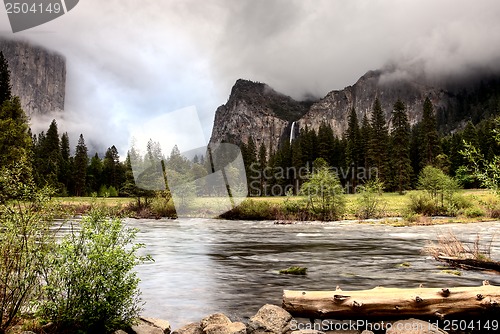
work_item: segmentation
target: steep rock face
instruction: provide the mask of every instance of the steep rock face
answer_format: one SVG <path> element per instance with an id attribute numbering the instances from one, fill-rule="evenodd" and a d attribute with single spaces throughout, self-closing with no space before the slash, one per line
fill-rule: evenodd
<path id="1" fill-rule="evenodd" d="M 450 103 L 449 94 L 443 90 L 434 88 L 414 81 L 404 80 L 392 80 L 386 79 L 382 71 L 370 71 L 358 80 L 353 86 L 349 86 L 342 90 L 332 91 L 325 97 L 313 105 L 305 116 L 299 120 L 300 128 L 307 126 L 318 131 L 320 125 L 325 122 L 331 126 L 337 136 L 341 136 L 347 129 L 347 122 L 350 111 L 354 107 L 360 122 L 365 115 L 370 116 L 375 98 L 378 97 L 380 101 L 388 123 L 391 118 L 392 107 L 399 97 L 405 103 L 411 125 L 417 123 L 421 118 L 424 99 L 429 96 L 436 110 L 443 109 Z"/>
<path id="2" fill-rule="evenodd" d="M 0 38 L 0 49 L 8 61 L 11 74 L 12 93 L 20 97 L 22 107 L 29 116 L 54 112 L 64 110 L 66 75 L 66 65 L 64 57 L 40 47 L 34 46 L 26 42 L 10 40 Z"/>
<path id="3" fill-rule="evenodd" d="M 308 103 L 298 102 L 289 97 L 279 93 L 264 84 L 239 79 L 234 85 L 227 103 L 217 109 L 212 133 L 211 142 L 218 142 L 247 143 L 251 136 L 258 148 L 263 142 L 268 150 L 275 151 L 281 140 L 289 135 L 291 123 L 304 115 L 308 109 Z"/>

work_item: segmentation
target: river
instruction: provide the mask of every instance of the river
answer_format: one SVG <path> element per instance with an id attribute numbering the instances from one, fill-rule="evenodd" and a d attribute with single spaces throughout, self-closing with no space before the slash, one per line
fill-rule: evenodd
<path id="1" fill-rule="evenodd" d="M 204 219 L 150 220 L 126 219 L 126 225 L 140 229 L 137 241 L 146 244 L 144 251 L 154 258 L 155 262 L 140 265 L 137 269 L 141 281 L 140 286 L 145 304 L 144 315 L 170 320 L 173 328 L 177 328 L 189 322 L 196 321 L 211 313 L 222 312 L 228 315 L 234 320 L 248 320 L 264 303 L 281 304 L 282 289 L 330 290 L 339 285 L 343 290 L 372 288 L 376 286 L 393 287 L 418 287 L 421 283 L 426 287 L 477 286 L 485 279 L 496 285 L 500 285 L 500 275 L 477 271 L 461 271 L 461 276 L 443 273 L 442 264 L 421 253 L 422 248 L 430 241 L 436 240 L 437 236 L 451 231 L 462 241 L 473 241 L 479 233 L 485 245 L 491 243 L 491 257 L 500 260 L 500 222 L 430 226 L 395 227 L 378 224 L 359 224 L 351 222 L 305 223 L 290 225 L 277 225 L 267 221 L 228 221 Z M 309 268 L 306 276 L 279 275 L 279 270 L 295 265 Z M 401 266 L 406 261 L 410 266 Z"/>

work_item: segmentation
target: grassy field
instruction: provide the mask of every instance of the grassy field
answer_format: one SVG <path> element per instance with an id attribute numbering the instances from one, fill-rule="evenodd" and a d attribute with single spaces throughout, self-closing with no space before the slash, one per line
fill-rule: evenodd
<path id="1" fill-rule="evenodd" d="M 61 197 L 54 200 L 65 207 L 74 209 L 76 213 L 84 213 L 93 203 L 97 203 L 113 209 L 113 212 L 122 212 L 131 204 L 135 202 L 135 198 L 103 198 L 81 197 Z M 253 197 L 246 200 L 245 208 L 242 214 L 249 219 L 279 219 L 279 214 L 275 214 L 286 199 L 286 197 Z M 382 208 L 383 216 L 388 218 L 388 222 L 396 225 L 396 221 L 390 221 L 390 217 L 404 217 L 407 213 L 411 194 L 417 194 L 421 191 L 410 191 L 403 195 L 396 193 L 384 193 L 382 196 Z M 493 194 L 486 190 L 475 190 L 461 190 L 462 195 L 476 207 L 486 212 L 488 207 L 500 207 L 498 198 Z M 201 216 L 212 217 L 217 210 L 228 206 L 227 200 L 220 198 L 202 198 L 190 202 L 190 208 L 195 212 L 194 216 Z M 486 215 L 475 217 L 467 217 L 460 214 L 458 217 L 435 219 L 431 219 L 427 217 L 418 217 L 417 223 L 424 224 L 429 224 L 459 222 L 468 222 L 490 220 Z M 360 194 L 347 194 L 346 197 L 346 204 L 347 210 L 344 219 L 356 219 L 356 210 L 358 201 Z M 160 199 L 153 202 L 153 212 L 159 207 L 166 206 Z M 291 201 L 300 201 L 306 199 L 298 196 L 287 199 Z M 151 216 L 161 217 L 162 215 L 153 213 Z M 172 206 L 171 201 L 168 205 Z"/>

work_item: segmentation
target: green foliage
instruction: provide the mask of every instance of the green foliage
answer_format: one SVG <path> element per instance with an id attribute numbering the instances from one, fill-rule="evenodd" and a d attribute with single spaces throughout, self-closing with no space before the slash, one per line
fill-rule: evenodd
<path id="1" fill-rule="evenodd" d="M 432 103 L 428 97 L 424 100 L 423 109 L 423 114 L 421 124 L 419 137 L 420 145 L 419 149 L 421 158 L 420 161 L 421 166 L 434 165 L 437 156 L 441 151 L 437 129 L 437 123 L 434 112 L 434 108 Z"/>
<path id="2" fill-rule="evenodd" d="M 229 211 L 222 214 L 219 218 L 228 219 L 257 220 L 271 220 L 276 219 L 277 212 L 277 208 L 268 202 L 262 201 L 257 201 L 250 199 L 246 199 L 238 206 Z"/>
<path id="3" fill-rule="evenodd" d="M 345 200 L 343 188 L 337 175 L 328 168 L 323 166 L 314 170 L 313 174 L 309 176 L 309 179 L 302 186 L 300 190 L 300 194 L 307 197 L 307 208 L 322 220 L 338 220 L 345 212 Z M 315 165 L 319 165 L 318 161 L 315 161 Z"/>
<path id="4" fill-rule="evenodd" d="M 410 188 L 410 179 L 412 171 L 410 156 L 410 127 L 406 110 L 406 107 L 402 101 L 398 100 L 393 106 L 392 123 L 391 142 L 392 152 L 391 169 L 393 184 L 393 189 L 398 191 L 401 195 Z"/>
<path id="5" fill-rule="evenodd" d="M 447 175 L 441 170 L 437 168 L 430 166 L 426 166 L 421 172 L 419 176 L 418 182 L 419 188 L 425 190 L 437 206 L 445 206 L 445 201 L 450 202 L 454 193 L 459 189 L 458 183 L 451 177 Z"/>
<path id="6" fill-rule="evenodd" d="M 475 145 L 470 142 L 464 141 L 465 149 L 460 152 L 469 163 L 470 167 L 469 171 L 481 182 L 481 185 L 493 191 L 498 195 L 500 195 L 500 155 L 493 155 L 488 161 L 484 156 L 484 155 L 479 149 L 477 144 Z M 500 125 L 500 118 L 495 121 L 497 128 L 493 131 L 495 140 L 497 144 L 500 144 L 500 132 L 498 128 Z"/>
<path id="7" fill-rule="evenodd" d="M 429 216 L 436 215 L 449 215 L 454 216 L 458 214 L 459 210 L 469 206 L 469 203 L 458 194 L 459 186 L 455 179 L 447 175 L 440 169 L 430 166 L 426 166 L 421 172 L 418 179 L 419 188 L 426 192 L 410 196 L 410 203 L 409 208 L 411 212 L 417 213 Z"/>
<path id="8" fill-rule="evenodd" d="M 77 196 L 83 196 L 86 191 L 86 182 L 88 159 L 88 150 L 86 146 L 84 138 L 81 133 L 76 148 L 74 163 L 74 170 L 75 188 L 75 192 Z"/>
<path id="9" fill-rule="evenodd" d="M 464 215 L 469 218 L 474 218 L 481 217 L 485 215 L 485 212 L 480 208 L 473 206 L 475 207 L 471 207 L 464 210 Z"/>
<path id="10" fill-rule="evenodd" d="M 369 166 L 377 168 L 379 178 L 381 182 L 387 182 L 389 178 L 388 171 L 388 165 L 389 157 L 388 159 L 389 137 L 387 124 L 385 116 L 378 98 L 374 102 L 373 110 L 371 116 L 371 136 L 368 141 L 367 155 L 368 157 Z"/>
<path id="11" fill-rule="evenodd" d="M 3 52 L 0 51 L 0 109 L 4 102 L 9 100 L 12 98 L 11 91 L 10 72 L 8 67 L 8 63 L 5 57 L 4 56 Z"/>
<path id="12" fill-rule="evenodd" d="M 15 162 L 22 157 L 28 157 L 31 146 L 31 138 L 29 134 L 28 120 L 22 108 L 18 97 L 13 97 L 12 99 L 4 101 L 2 105 L 0 105 L 0 168 L 7 167 Z"/>
<path id="13" fill-rule="evenodd" d="M 385 204 L 386 204 L 382 197 L 383 193 L 383 183 L 377 179 L 373 179 L 368 181 L 362 186 L 358 186 L 357 190 L 360 194 L 357 200 L 357 204 L 356 215 L 359 219 L 378 218 L 383 216 Z"/>
<path id="14" fill-rule="evenodd" d="M 48 199 L 51 193 L 48 189 L 41 191 L 36 191 L 32 180 L 26 180 L 26 162 L 21 161 L 14 164 L 11 169 L 1 169 L 0 174 L 0 183 L 2 197 L 8 197 L 10 201 L 0 201 L 0 333 L 4 332 L 21 312 L 29 309 L 31 301 L 40 297 L 41 271 L 47 267 L 47 257 L 52 248 L 54 242 L 51 223 L 52 213 L 48 205 Z"/>
<path id="15" fill-rule="evenodd" d="M 49 258 L 52 270 L 45 273 L 46 284 L 44 288 L 46 296 L 41 305 L 40 314 L 44 318 L 54 322 L 59 328 L 68 328 L 90 332 L 110 332 L 133 324 L 142 309 L 138 287 L 139 279 L 133 270 L 135 266 L 150 258 L 138 255 L 138 251 L 145 245 L 133 243 L 138 230 L 125 227 L 120 219 L 108 219 L 100 208 L 93 208 L 86 217 L 82 219 L 80 226 L 72 226 L 70 233 L 63 238 Z"/>

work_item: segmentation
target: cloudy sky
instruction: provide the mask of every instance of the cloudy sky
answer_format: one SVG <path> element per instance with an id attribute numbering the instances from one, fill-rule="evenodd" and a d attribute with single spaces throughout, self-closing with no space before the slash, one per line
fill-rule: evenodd
<path id="1" fill-rule="evenodd" d="M 75 141 L 79 133 L 83 133 L 89 145 L 107 147 L 115 144 L 125 156 L 131 132 L 138 128 L 145 132 L 144 124 L 159 124 L 155 119 L 173 123 L 166 128 L 171 137 L 167 147 L 174 141 L 182 141 L 191 126 L 175 126 L 182 122 L 192 123 L 193 132 L 202 131 L 208 141 L 216 108 L 227 100 L 231 87 L 237 78 L 244 78 L 265 82 L 277 90 L 297 98 L 307 95 L 324 96 L 327 92 L 353 84 L 364 72 L 397 63 L 399 74 L 418 69 L 432 76 L 471 71 L 480 68 L 497 69 L 500 65 L 500 3 L 496 0 L 422 0 L 416 1 L 400 0 L 143 0 L 81 0 L 77 6 L 67 14 L 47 24 L 16 34 L 11 32 L 5 10 L 0 10 L 0 34 L 6 37 L 25 39 L 66 55 L 68 75 L 65 117 L 59 120 L 60 130 L 69 132 Z M 187 107 L 186 121 L 178 111 L 169 119 L 169 113 Z M 193 117 L 193 106 L 198 111 L 201 125 Z M 181 150 L 192 148 L 189 143 L 181 143 Z M 47 128 L 49 120 L 40 127 Z"/>

